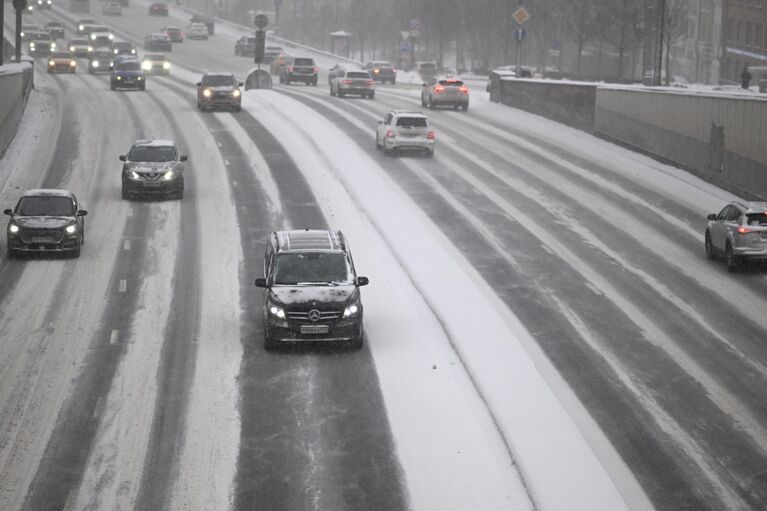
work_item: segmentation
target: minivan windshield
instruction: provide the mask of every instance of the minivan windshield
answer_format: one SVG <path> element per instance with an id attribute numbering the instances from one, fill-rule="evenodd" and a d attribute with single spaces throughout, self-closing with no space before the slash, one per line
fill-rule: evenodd
<path id="1" fill-rule="evenodd" d="M 352 284 L 351 269 L 347 257 L 342 253 L 316 252 L 305 252 L 303 253 L 285 253 L 277 255 L 275 264 L 274 277 L 274 285 L 327 284 Z"/>

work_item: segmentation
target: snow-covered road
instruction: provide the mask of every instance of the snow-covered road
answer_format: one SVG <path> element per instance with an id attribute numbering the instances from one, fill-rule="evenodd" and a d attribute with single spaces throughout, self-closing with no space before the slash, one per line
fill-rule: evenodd
<path id="1" fill-rule="evenodd" d="M 198 114 L 192 88 L 202 70 L 232 71 L 243 77 L 253 65 L 232 53 L 238 29 L 224 26 L 211 41 L 189 41 L 174 46 L 171 78 L 149 78 L 147 93 L 109 92 L 107 76 L 50 76 L 38 65 L 35 90 L 19 134 L 0 163 L 0 200 L 9 208 L 24 189 L 40 186 L 69 188 L 87 207 L 87 242 L 79 259 L 0 260 L 0 509 L 347 509 L 482 510 L 761 509 L 767 504 L 767 362 L 764 275 L 756 271 L 732 274 L 704 257 L 701 238 L 706 213 L 718 211 L 733 196 L 675 169 L 556 123 L 488 102 L 486 92 L 473 91 L 470 112 L 427 112 L 438 134 L 436 158 L 384 158 L 373 146 L 374 125 L 391 109 L 420 109 L 417 89 L 380 86 L 375 101 L 331 98 L 325 87 L 292 86 L 245 92 L 242 113 Z M 261 271 L 266 237 L 271 230 L 306 226 L 341 228 L 351 241 L 358 271 L 372 280 L 364 290 L 366 343 L 362 352 L 264 352 L 262 345 L 261 294 L 252 284 Z M 181 202 L 122 202 L 117 158 L 139 137 L 174 138 L 189 156 L 187 194 Z M 165 24 L 185 25 L 186 14 L 171 8 L 171 20 L 146 17 L 146 2 L 135 0 L 120 18 L 105 19 L 121 38 L 140 39 Z M 74 23 L 74 15 L 56 10 L 32 16 Z M 333 59 L 316 57 L 324 69 Z"/>

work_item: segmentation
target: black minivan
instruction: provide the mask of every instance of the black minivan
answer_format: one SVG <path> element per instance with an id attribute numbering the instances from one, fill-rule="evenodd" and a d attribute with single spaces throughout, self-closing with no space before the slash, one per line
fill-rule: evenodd
<path id="1" fill-rule="evenodd" d="M 369 284 L 368 278 L 357 275 L 348 245 L 341 231 L 333 230 L 307 230 L 276 231 L 271 234 L 266 248 L 264 264 L 264 278 L 257 278 L 254 285 L 265 289 L 264 316 L 265 348 L 271 349 L 281 345 L 314 342 L 344 344 L 358 350 L 363 345 L 363 309 L 359 287 Z"/>

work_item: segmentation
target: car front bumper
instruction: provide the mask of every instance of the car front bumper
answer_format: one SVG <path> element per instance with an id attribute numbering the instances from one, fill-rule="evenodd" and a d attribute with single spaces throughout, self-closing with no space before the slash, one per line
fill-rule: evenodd
<path id="1" fill-rule="evenodd" d="M 362 315 L 353 319 L 339 320 L 329 323 L 308 324 L 287 320 L 275 320 L 268 316 L 265 322 L 265 336 L 270 340 L 283 343 L 326 342 L 350 342 L 361 338 L 363 331 Z M 327 326 L 327 332 L 321 333 L 302 333 L 301 326 L 323 327 Z"/>
<path id="2" fill-rule="evenodd" d="M 62 236 L 54 236 L 47 240 L 24 239 L 21 235 L 8 235 L 8 248 L 17 252 L 34 253 L 48 252 L 59 253 L 74 251 L 78 248 L 78 233 L 66 234 Z"/>
<path id="3" fill-rule="evenodd" d="M 128 195 L 139 196 L 173 196 L 182 193 L 184 189 L 184 183 L 183 176 L 179 175 L 170 180 L 160 179 L 153 180 L 141 179 L 132 179 L 123 174 L 122 183 L 123 189 Z"/>

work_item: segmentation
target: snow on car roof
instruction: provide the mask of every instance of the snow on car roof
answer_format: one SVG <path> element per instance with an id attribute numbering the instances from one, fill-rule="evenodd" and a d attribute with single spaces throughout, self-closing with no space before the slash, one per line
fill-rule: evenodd
<path id="1" fill-rule="evenodd" d="M 291 230 L 289 231 L 276 231 L 281 251 L 288 250 L 341 250 L 342 246 L 340 238 L 340 231 L 330 230 Z"/>
<path id="2" fill-rule="evenodd" d="M 31 196 L 37 196 L 46 195 L 51 196 L 70 197 L 73 195 L 70 191 L 63 189 L 31 189 L 26 191 L 23 195 L 24 197 Z"/>
<path id="3" fill-rule="evenodd" d="M 171 140 L 165 139 L 142 139 L 140 140 L 136 140 L 133 145 L 136 146 L 155 146 L 159 147 L 170 146 L 175 146 L 175 142 Z"/>

